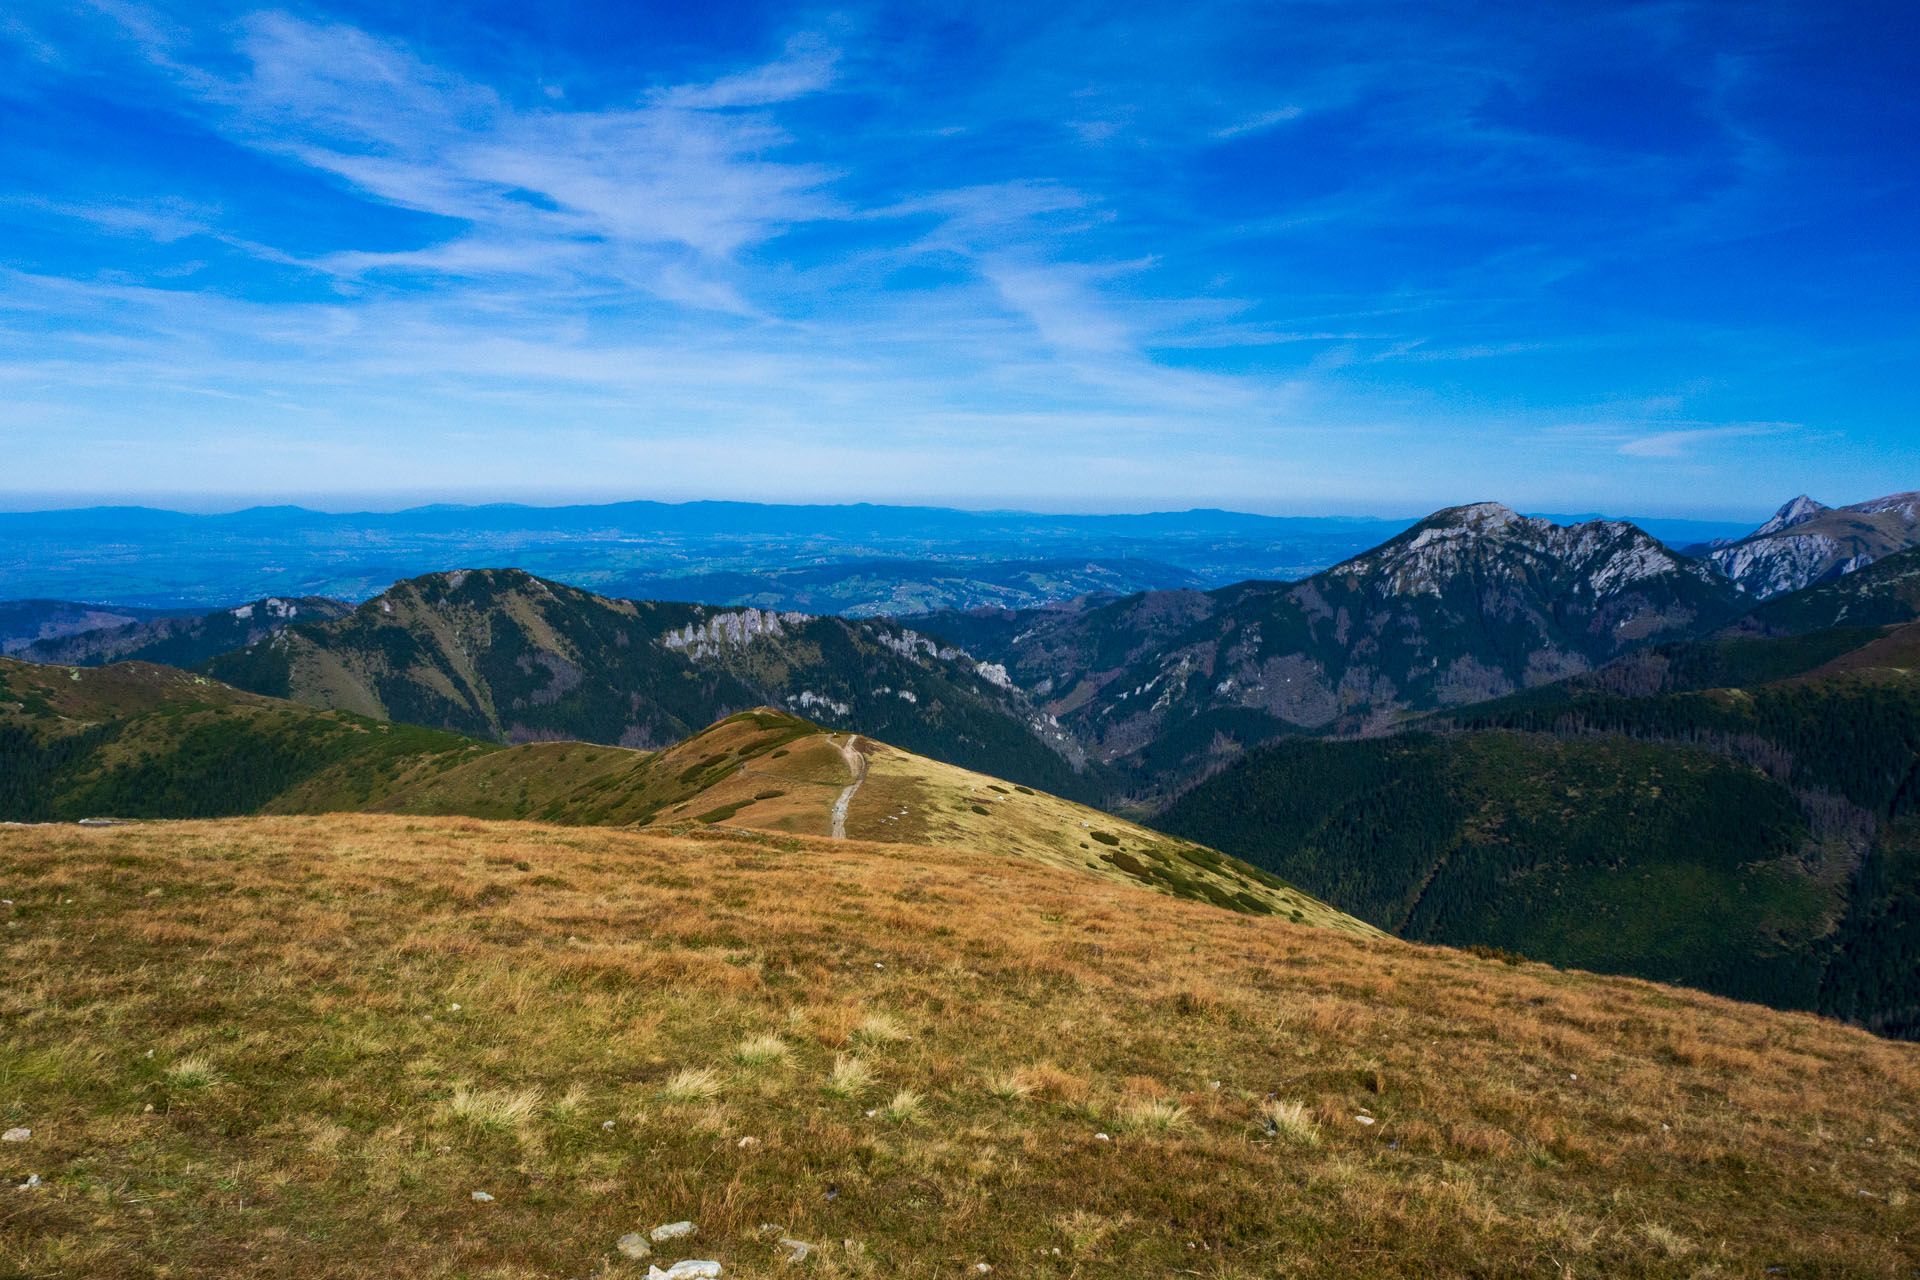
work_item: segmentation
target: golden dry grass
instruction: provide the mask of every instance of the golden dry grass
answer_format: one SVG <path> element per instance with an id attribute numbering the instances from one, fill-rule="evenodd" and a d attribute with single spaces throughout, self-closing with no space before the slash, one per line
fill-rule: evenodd
<path id="1" fill-rule="evenodd" d="M 1625 979 L 1575 975 L 1240 915 L 1004 858 L 919 848 L 720 832 L 681 837 L 453 819 L 339 816 L 0 832 L 0 1127 L 31 1127 L 32 1141 L 0 1146 L 0 1175 L 43 1187 L 0 1191 L 0 1276 L 626 1276 L 645 1272 L 612 1251 L 623 1233 L 690 1218 L 700 1232 L 678 1256 L 713 1257 L 747 1280 L 793 1273 L 767 1224 L 822 1247 L 804 1267 L 821 1277 L 954 1277 L 985 1261 L 997 1276 L 1911 1277 L 1920 1263 L 1919 1050 L 1820 1021 Z M 777 1036 L 786 1054 L 740 1053 Z M 900 1035 L 861 1033 L 875 1016 Z"/>
<path id="2" fill-rule="evenodd" d="M 651 827 L 671 831 L 702 824 L 806 836 L 830 835 L 835 802 L 854 776 L 842 747 L 852 743 L 866 762 L 865 777 L 846 814 L 846 833 L 855 839 L 956 848 L 1020 857 L 1049 867 L 1193 897 L 1211 895 L 1298 921 L 1375 935 L 1374 927 L 1210 850 L 1052 795 L 901 750 L 869 737 L 829 732 L 770 707 L 723 719 L 664 751 L 651 753 L 579 743 L 529 743 L 448 767 L 437 767 L 364 807 L 367 811 L 497 819 L 525 818 L 570 824 Z M 269 807 L 272 812 L 289 813 L 342 806 L 313 804 L 304 789 Z"/>

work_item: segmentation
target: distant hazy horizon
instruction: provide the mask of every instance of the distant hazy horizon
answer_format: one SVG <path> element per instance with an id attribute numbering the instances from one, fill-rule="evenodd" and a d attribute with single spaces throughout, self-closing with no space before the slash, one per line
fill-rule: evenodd
<path id="1" fill-rule="evenodd" d="M 706 502 L 767 506 L 928 508 L 976 514 L 1025 514 L 1045 516 L 1162 515 L 1201 510 L 1277 518 L 1411 523 L 1444 508 L 1482 501 L 1502 502 L 1527 514 L 1557 518 L 1654 519 L 1708 524 L 1757 525 L 1781 505 L 1777 502 L 1763 507 L 1624 511 L 1610 508 L 1559 512 L 1538 510 L 1510 502 L 1495 494 L 1476 494 L 1430 503 L 1367 510 L 1357 505 L 1306 508 L 1297 504 L 1243 502 L 1099 502 L 1042 504 L 974 499 L 962 496 L 849 497 L 812 500 L 776 497 L 567 494 L 326 493 L 210 494 L 178 493 L 62 493 L 25 495 L 0 492 L 0 513 L 43 513 L 119 508 L 139 508 L 188 515 L 230 515 L 257 508 L 295 507 L 326 515 L 382 515 L 437 506 L 461 508 L 522 507 L 535 510 L 651 502 L 674 506 Z M 1837 499 L 1811 495 L 1834 506 L 1883 495 L 1878 493 Z"/>

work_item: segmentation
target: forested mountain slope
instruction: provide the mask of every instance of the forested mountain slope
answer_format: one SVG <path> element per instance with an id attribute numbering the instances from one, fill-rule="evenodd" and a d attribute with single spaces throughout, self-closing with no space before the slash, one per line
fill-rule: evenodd
<path id="1" fill-rule="evenodd" d="M 296 622 L 328 621 L 349 615 L 352 606 L 326 597 L 281 598 L 271 597 L 197 616 L 153 618 L 82 631 L 25 645 L 16 655 L 29 661 L 67 665 L 97 666 L 120 661 L 143 661 L 188 668 L 263 639 Z"/>
<path id="2" fill-rule="evenodd" d="M 571 739 L 642 748 L 664 747 L 729 714 L 768 703 L 832 727 L 871 734 L 905 749 L 1067 795 L 1085 795 L 1092 785 L 1072 769 L 1073 743 L 1046 724 L 1001 672 L 897 623 L 606 598 L 514 570 L 473 570 L 436 574 L 401 582 L 337 622 L 299 625 L 204 665 L 208 674 L 255 692 L 506 742 Z"/>
<path id="3" fill-rule="evenodd" d="M 74 820 L 91 817 L 213 817 L 253 813 L 266 809 L 317 811 L 360 807 L 419 776 L 495 749 L 455 735 L 252 695 L 178 669 L 143 663 L 123 663 L 101 668 L 67 668 L 0 659 L 0 821 Z"/>
<path id="4" fill-rule="evenodd" d="M 1162 816 L 1166 828 L 1260 864 L 1380 926 L 1422 940 L 1494 945 L 1558 963 L 1681 981 L 1786 1007 L 1818 1009 L 1896 1035 L 1920 1035 L 1920 683 L 1898 657 L 1920 653 L 1920 636 L 1865 628 L 1779 641 L 1740 640 L 1687 648 L 1663 671 L 1664 655 L 1635 657 L 1627 668 L 1452 712 L 1428 731 L 1360 742 L 1289 742 L 1256 752 L 1184 796 Z M 1716 654 L 1722 665 L 1780 677 L 1741 687 L 1696 687 Z"/>
<path id="5" fill-rule="evenodd" d="M 0 600 L 0 654 L 11 655 L 36 642 L 103 628 L 110 628 L 167 616 L 197 616 L 196 611 L 137 608 L 52 599 Z"/>

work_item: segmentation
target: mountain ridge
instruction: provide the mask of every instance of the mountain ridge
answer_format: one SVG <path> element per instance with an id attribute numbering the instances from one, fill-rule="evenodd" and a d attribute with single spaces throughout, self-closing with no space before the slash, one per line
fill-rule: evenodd
<path id="1" fill-rule="evenodd" d="M 1803 494 L 1784 505 L 1772 517 L 1745 537 L 1690 549 L 1755 599 L 1766 600 L 1857 571 L 1886 556 L 1920 544 L 1920 490 L 1887 495 L 1842 507 L 1829 507 Z"/>
<path id="2" fill-rule="evenodd" d="M 1165 796 L 1240 746 L 1293 732 L 1376 732 L 1413 713 L 1477 701 L 1593 669 L 1632 647 L 1711 629 L 1744 609 L 1738 593 L 1713 573 L 1623 521 L 1557 526 L 1493 502 L 1438 511 L 1382 545 L 1296 583 L 1247 582 L 1209 592 L 1146 593 L 1086 608 L 1054 607 L 1017 613 L 934 614 L 922 624 L 1008 671 L 1014 683 L 1083 743 L 1093 760 L 1130 774 L 1130 794 L 1143 803 Z"/>

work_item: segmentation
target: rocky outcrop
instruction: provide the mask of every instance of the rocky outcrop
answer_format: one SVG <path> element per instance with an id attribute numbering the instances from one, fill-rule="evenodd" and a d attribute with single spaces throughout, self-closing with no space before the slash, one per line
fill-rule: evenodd
<path id="1" fill-rule="evenodd" d="M 1704 561 L 1749 595 L 1759 599 L 1769 599 L 1850 574 L 1886 556 L 1920 544 L 1920 492 L 1905 492 L 1833 509 L 1804 495 L 1791 500 L 1747 537 L 1695 549 Z"/>

